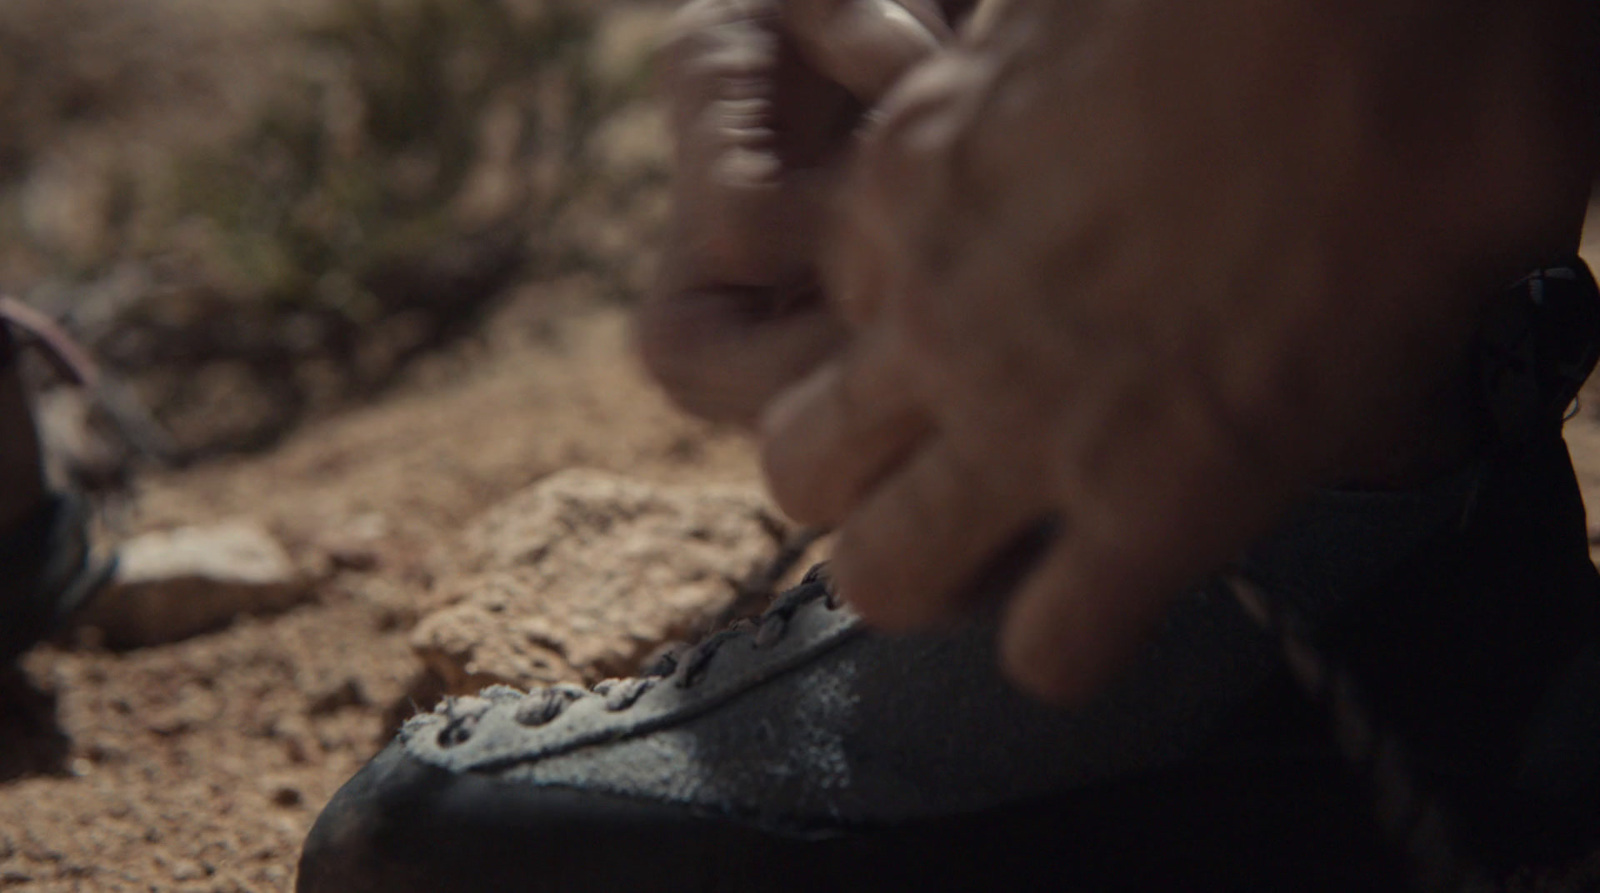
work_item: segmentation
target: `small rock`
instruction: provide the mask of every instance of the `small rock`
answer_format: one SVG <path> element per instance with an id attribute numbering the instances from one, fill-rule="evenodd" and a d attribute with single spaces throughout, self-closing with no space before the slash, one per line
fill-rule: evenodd
<path id="1" fill-rule="evenodd" d="M 156 710 L 150 712 L 149 716 L 144 721 L 144 725 L 147 730 L 162 737 L 171 737 L 188 731 L 192 726 L 192 720 L 178 711 L 170 710 Z"/>
<path id="2" fill-rule="evenodd" d="M 308 712 L 313 715 L 325 715 L 349 706 L 359 706 L 368 703 L 367 699 L 358 680 L 354 678 L 346 678 L 338 683 L 311 688 L 308 692 Z"/>
<path id="3" fill-rule="evenodd" d="M 283 784 L 273 788 L 270 795 L 270 799 L 275 805 L 286 808 L 298 807 L 303 801 L 303 796 L 297 788 Z"/>
<path id="4" fill-rule="evenodd" d="M 386 517 L 382 513 L 368 512 L 349 519 L 338 528 L 324 532 L 317 540 L 317 544 L 326 556 L 332 569 L 359 572 L 368 572 L 376 569 L 383 563 L 379 546 L 389 534 L 390 526 Z"/>
<path id="5" fill-rule="evenodd" d="M 735 584 L 778 551 L 773 532 L 782 526 L 756 488 L 659 486 L 596 471 L 568 470 L 551 476 L 493 508 L 465 530 L 457 553 L 461 566 L 442 581 L 431 609 L 412 632 L 412 646 L 454 694 L 498 682 L 521 687 L 558 681 L 590 682 L 631 672 L 664 641 L 695 635 L 708 629 L 738 596 Z"/>
<path id="6" fill-rule="evenodd" d="M 335 569 L 359 572 L 368 572 L 376 569 L 381 562 L 377 550 L 369 546 L 346 544 L 337 544 L 329 547 L 327 553 L 330 565 Z"/>
<path id="7" fill-rule="evenodd" d="M 119 566 L 113 581 L 84 614 L 80 624 L 100 628 L 109 647 L 133 647 L 174 641 L 227 625 L 237 615 L 282 611 L 306 598 L 310 590 L 279 543 L 259 525 L 240 520 L 203 527 L 188 527 L 138 536 L 119 546 Z"/>
<path id="8" fill-rule="evenodd" d="M 311 761 L 313 757 L 311 746 L 307 744 L 307 739 L 303 736 L 291 733 L 282 735 L 282 741 L 286 760 L 293 765 L 304 765 Z"/>

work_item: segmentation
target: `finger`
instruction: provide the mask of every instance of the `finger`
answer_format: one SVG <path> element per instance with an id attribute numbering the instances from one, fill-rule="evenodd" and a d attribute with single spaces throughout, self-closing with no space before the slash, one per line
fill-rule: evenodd
<path id="1" fill-rule="evenodd" d="M 774 95 L 780 53 L 776 4 L 738 0 L 696 0 L 674 16 L 670 37 L 662 51 L 662 68 L 676 148 L 674 180 L 675 235 L 670 249 L 701 274 L 700 279 L 744 285 L 764 284 L 772 274 L 783 275 L 797 253 L 789 249 L 789 240 L 767 236 L 785 212 L 786 199 L 775 130 Z"/>
<path id="2" fill-rule="evenodd" d="M 1001 660 L 1022 687 L 1056 700 L 1079 703 L 1103 686 L 1138 648 L 1171 599 L 1219 567 L 1266 530 L 1293 500 L 1294 491 L 1274 481 L 1270 462 L 1243 449 L 1238 434 L 1205 399 L 1192 392 L 1192 379 L 1175 386 L 1163 380 L 1123 380 L 1119 386 L 1080 391 L 1074 424 L 1058 426 L 1052 442 L 1052 492 L 1067 495 L 1066 528 L 1060 543 L 1009 604 L 1001 631 Z"/>
<path id="3" fill-rule="evenodd" d="M 675 130 L 679 136 L 712 136 L 716 145 L 746 136 L 756 141 L 765 135 L 758 126 L 767 120 L 763 103 L 770 100 L 779 54 L 777 9 L 773 4 L 732 0 L 696 0 L 678 11 L 669 27 L 669 36 L 662 48 L 660 69 Z M 702 129 L 709 108 L 715 111 L 709 118 L 723 126 Z M 686 160 L 704 162 L 708 159 L 691 154 Z"/>
<path id="4" fill-rule="evenodd" d="M 968 607 L 985 571 L 1004 570 L 991 567 L 994 559 L 1031 527 L 1040 512 L 1036 502 L 985 479 L 954 450 L 947 438 L 934 437 L 875 488 L 839 531 L 831 564 L 841 594 L 872 623 L 894 629 L 914 628 L 957 617 Z"/>
<path id="5" fill-rule="evenodd" d="M 1000 630 L 1001 661 L 1006 674 L 1022 688 L 1055 703 L 1082 704 L 1098 691 L 1136 654 L 1171 602 L 1200 572 L 1193 568 L 1164 561 L 1141 550 L 1112 542 L 1098 542 L 1069 527 L 1006 607 Z"/>
<path id="6" fill-rule="evenodd" d="M 846 87 L 863 105 L 875 104 L 905 72 L 951 39 L 952 34 L 937 6 L 924 0 L 908 0 L 904 3 L 887 0 L 791 0 L 783 5 L 782 18 L 805 58 L 826 77 Z"/>
<path id="7" fill-rule="evenodd" d="M 888 294 L 901 285 L 904 278 L 905 252 L 899 233 L 889 222 L 884 201 L 876 193 L 880 185 L 862 176 L 859 170 L 852 173 L 853 180 L 831 221 L 833 225 L 822 240 L 819 268 L 834 307 L 842 317 L 858 328 L 874 324 Z"/>
<path id="8" fill-rule="evenodd" d="M 721 97 L 724 80 L 768 76 L 776 68 L 777 36 L 782 17 L 775 0 L 690 0 L 671 17 L 657 57 L 657 74 L 661 78 L 669 108 L 676 115 L 697 115 L 706 102 Z"/>
<path id="9" fill-rule="evenodd" d="M 774 312 L 770 290 L 721 288 L 655 294 L 644 300 L 636 320 L 636 338 L 645 364 L 681 408 L 710 420 L 754 426 L 761 411 L 774 397 L 843 348 L 848 336 L 842 324 L 822 303 L 819 296 Z"/>
<path id="10" fill-rule="evenodd" d="M 839 360 L 824 366 L 775 400 L 761 421 L 763 468 L 775 500 L 791 517 L 804 523 L 829 524 L 840 521 L 868 488 L 928 433 L 928 422 L 911 395 L 896 350 L 876 334 L 854 344 Z"/>
<path id="11" fill-rule="evenodd" d="M 990 76 L 990 63 L 971 54 L 950 51 L 919 66 L 901 81 L 877 109 L 873 123 L 860 134 L 858 159 L 848 173 L 849 181 L 832 219 L 834 226 L 823 246 L 822 274 L 843 315 L 856 322 L 871 321 L 895 297 L 913 294 L 904 287 L 913 269 L 949 265 L 973 247 L 961 238 L 983 205 L 981 188 L 976 188 L 952 159 L 982 104 L 981 84 Z"/>

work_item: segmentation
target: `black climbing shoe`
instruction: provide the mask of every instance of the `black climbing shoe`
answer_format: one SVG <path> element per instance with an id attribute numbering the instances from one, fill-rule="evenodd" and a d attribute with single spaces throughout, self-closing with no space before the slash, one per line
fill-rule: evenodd
<path id="1" fill-rule="evenodd" d="M 1497 434 L 1482 463 L 1411 493 L 1320 493 L 1242 560 L 1238 569 L 1294 616 L 1298 640 L 1337 658 L 1363 691 L 1361 716 L 1378 740 L 1405 743 L 1404 766 L 1385 749 L 1351 765 L 1322 713 L 1297 687 L 1274 640 L 1222 586 L 1207 585 L 1181 599 L 1132 669 L 1087 708 L 1067 712 L 1019 696 L 996 673 L 992 622 L 944 634 L 889 636 L 866 630 L 817 575 L 779 597 L 758 621 L 718 633 L 636 678 L 523 692 L 498 686 L 420 714 L 331 800 L 306 841 L 297 884 L 301 893 L 440 891 L 667 891 L 1106 890 L 1370 891 L 1407 889 L 1414 872 L 1406 846 L 1426 811 L 1410 801 L 1440 805 L 1448 837 L 1480 870 L 1499 874 L 1528 859 L 1564 859 L 1595 841 L 1600 774 L 1600 580 L 1588 559 L 1583 509 L 1559 431 L 1565 400 L 1535 386 L 1541 408 L 1515 436 Z M 1387 834 L 1374 819 L 1374 792 L 1408 794 Z M 1594 326 L 1578 341 L 1600 343 Z"/>
<path id="2" fill-rule="evenodd" d="M 988 625 L 945 636 L 885 636 L 866 631 L 815 579 L 779 597 L 759 623 L 720 633 L 643 676 L 583 688 L 489 689 L 417 717 L 330 802 L 305 845 L 300 891 L 990 889 L 1053 877 L 1094 889 L 1401 890 L 1410 870 L 1371 820 L 1371 791 L 1339 759 L 1323 722 L 1286 680 L 1273 645 L 1231 600 L 1209 590 L 1186 597 L 1137 668 L 1096 704 L 1078 713 L 1051 709 L 1018 696 L 996 675 Z M 1321 572 L 1298 590 L 1326 621 L 1320 641 L 1341 643 L 1347 629 L 1375 628 L 1372 642 L 1349 641 L 1350 663 L 1372 693 L 1375 715 L 1413 741 L 1420 779 L 1469 820 L 1458 824 L 1496 865 L 1567 853 L 1586 840 L 1587 808 L 1595 802 L 1596 608 L 1600 587 L 1588 562 L 1577 494 L 1557 443 L 1467 492 L 1421 497 L 1335 494 L 1316 516 L 1337 541 L 1296 532 L 1284 548 Z M 1470 497 L 1473 523 L 1455 524 Z M 1346 554 L 1342 585 L 1330 563 Z"/>

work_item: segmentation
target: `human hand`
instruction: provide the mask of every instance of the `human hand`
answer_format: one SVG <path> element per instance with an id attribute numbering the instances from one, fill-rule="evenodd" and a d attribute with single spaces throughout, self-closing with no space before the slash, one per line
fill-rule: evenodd
<path id="1" fill-rule="evenodd" d="M 899 76 L 950 36 L 943 17 L 932 0 L 694 0 L 679 12 L 663 55 L 666 92 L 677 142 L 673 227 L 660 284 L 641 309 L 638 330 L 646 363 L 685 408 L 717 420 L 752 422 L 771 396 L 839 349 L 847 335 L 823 298 L 816 279 L 816 240 L 821 219 L 861 118 Z"/>
<path id="2" fill-rule="evenodd" d="M 1334 5 L 1276 0 L 1202 0 L 1186 3 L 1019 0 L 987 32 L 918 67 L 889 95 L 860 155 L 825 281 L 858 333 L 849 350 L 780 397 L 762 423 L 766 470 L 778 502 L 799 521 L 840 525 L 832 570 L 842 592 L 870 621 L 896 629 L 957 616 L 974 575 L 1019 535 L 1052 521 L 1055 538 L 1004 609 L 1000 643 L 1005 667 L 1024 686 L 1065 701 L 1087 698 L 1130 655 L 1176 593 L 1232 558 L 1310 487 L 1364 477 L 1388 466 L 1400 446 L 1427 442 L 1425 406 L 1460 371 L 1481 300 L 1514 275 L 1570 248 L 1592 171 L 1581 102 L 1562 103 L 1563 33 L 1512 1 L 1475 4 L 1473 20 L 1441 0 Z"/>

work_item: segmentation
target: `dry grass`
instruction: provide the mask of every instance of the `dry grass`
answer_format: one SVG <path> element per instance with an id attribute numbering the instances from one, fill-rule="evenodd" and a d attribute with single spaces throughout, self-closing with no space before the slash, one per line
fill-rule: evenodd
<path id="1" fill-rule="evenodd" d="M 614 295 L 632 295 L 648 279 L 651 233 L 662 217 L 664 168 L 649 108 L 639 106 L 649 43 L 634 38 L 661 17 L 653 8 L 603 9 L 569 0 L 259 0 L 222 11 L 192 0 L 17 0 L 0 6 L 0 285 L 67 320 L 110 367 L 132 377 L 191 454 L 268 445 L 309 412 L 381 389 L 418 355 L 470 329 L 515 283 L 583 269 L 599 271 Z M 217 423 L 219 401 L 248 409 Z"/>

